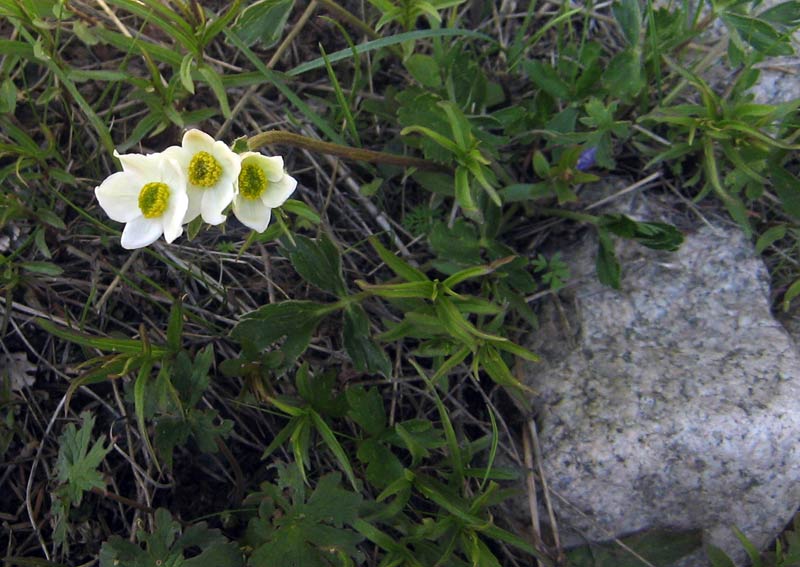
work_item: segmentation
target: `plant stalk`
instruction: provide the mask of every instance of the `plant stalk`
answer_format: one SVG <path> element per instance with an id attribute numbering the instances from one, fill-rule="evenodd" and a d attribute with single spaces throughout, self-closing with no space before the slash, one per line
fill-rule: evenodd
<path id="1" fill-rule="evenodd" d="M 281 144 L 304 149 L 318 153 L 331 155 L 350 160 L 374 163 L 380 163 L 405 167 L 415 167 L 419 169 L 431 171 L 451 172 L 447 166 L 424 159 L 346 146 L 317 140 L 294 133 L 274 130 L 257 134 L 248 139 L 248 145 L 251 150 L 256 150 L 267 145 Z"/>

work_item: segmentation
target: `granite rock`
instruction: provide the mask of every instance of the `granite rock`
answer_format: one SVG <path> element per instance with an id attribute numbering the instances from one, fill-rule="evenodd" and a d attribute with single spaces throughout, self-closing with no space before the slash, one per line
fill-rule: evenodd
<path id="1" fill-rule="evenodd" d="M 759 548 L 768 544 L 791 518 L 800 503 L 800 411 L 800 360 L 794 343 L 770 312 L 767 270 L 743 234 L 737 228 L 703 227 L 689 234 L 678 253 L 657 252 L 626 241 L 617 241 L 617 252 L 625 271 L 621 291 L 601 286 L 594 274 L 595 239 L 590 235 L 566 257 L 579 281 L 572 298 L 562 299 L 558 309 L 546 310 L 532 348 L 545 355 L 543 363 L 526 367 L 526 382 L 536 390 L 545 474 L 552 489 L 571 504 L 555 499 L 560 531 L 567 544 L 602 541 L 649 529 L 703 529 L 705 539 L 724 549 L 741 564 L 745 555 L 730 526 L 738 526 Z M 693 558 L 682 565 L 703 565 L 703 559 Z"/>

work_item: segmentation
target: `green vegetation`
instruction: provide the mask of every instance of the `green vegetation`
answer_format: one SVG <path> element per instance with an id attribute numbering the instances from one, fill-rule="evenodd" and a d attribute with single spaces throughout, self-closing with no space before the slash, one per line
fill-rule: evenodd
<path id="1" fill-rule="evenodd" d="M 609 176 L 650 179 L 731 216 L 771 260 L 785 309 L 800 292 L 800 207 L 797 153 L 800 102 L 756 104 L 749 93 L 767 57 L 792 54 L 791 34 L 800 26 L 800 1 L 791 0 L 766 9 L 738 0 L 656 5 L 632 0 L 580 7 L 532 2 L 514 14 L 506 3 L 453 0 L 370 0 L 368 4 L 283 0 L 200 2 L 193 0 L 0 0 L 0 347 L 0 516 L 0 542 L 10 565 L 188 566 L 197 567 L 453 566 L 548 565 L 643 564 L 619 547 L 564 552 L 503 517 L 502 502 L 520 497 L 524 467 L 516 433 L 534 395 L 518 378 L 515 365 L 539 360 L 523 343 L 537 328 L 536 301 L 571 285 L 561 237 L 547 240 L 556 220 L 598 232 L 597 277 L 616 288 L 625 275 L 613 248 L 618 237 L 660 250 L 677 250 L 684 237 L 674 225 L 594 212 L 585 191 Z M 177 144 L 189 127 L 230 143 L 233 152 L 257 151 L 283 156 L 286 172 L 300 183 L 290 199 L 271 209 L 272 220 L 264 233 L 250 231 L 229 211 L 227 223 L 211 226 L 194 217 L 179 238 L 130 251 L 120 247 L 121 223 L 108 219 L 93 190 L 120 169 L 113 152 L 155 154 Z M 628 543 L 656 565 L 701 546 L 698 534 L 658 534 Z M 763 559 L 742 540 L 762 565 L 794 565 L 799 546 L 793 531 Z M 147 178 L 147 218 L 168 214 L 171 187 Z M 715 85 L 705 71 L 722 59 L 735 75 L 731 84 Z M 266 170 L 250 169 L 254 197 L 269 190 Z M 716 21 L 729 39 L 706 39 Z M 727 559 L 711 548 L 716 566 Z"/>

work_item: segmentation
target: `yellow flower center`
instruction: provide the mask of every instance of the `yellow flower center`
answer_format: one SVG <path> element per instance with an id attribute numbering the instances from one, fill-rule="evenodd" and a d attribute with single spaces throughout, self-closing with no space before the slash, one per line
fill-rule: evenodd
<path id="1" fill-rule="evenodd" d="M 156 218 L 162 216 L 167 209 L 170 192 L 168 185 L 161 182 L 151 182 L 144 185 L 140 191 L 138 199 L 138 205 L 145 218 Z"/>
<path id="2" fill-rule="evenodd" d="M 195 154 L 192 158 L 189 165 L 188 172 L 189 181 L 193 185 L 207 188 L 212 186 L 217 183 L 222 173 L 222 168 L 218 161 L 208 152 L 202 151 Z"/>
<path id="3" fill-rule="evenodd" d="M 242 197 L 252 200 L 258 199 L 266 190 L 268 185 L 268 181 L 265 174 L 261 168 L 251 163 L 242 165 L 238 180 L 239 188 L 239 192 Z"/>

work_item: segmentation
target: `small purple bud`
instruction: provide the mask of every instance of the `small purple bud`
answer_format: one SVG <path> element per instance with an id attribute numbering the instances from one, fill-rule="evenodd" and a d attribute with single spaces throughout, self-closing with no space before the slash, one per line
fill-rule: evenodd
<path id="1" fill-rule="evenodd" d="M 593 166 L 594 166 L 597 151 L 597 147 L 590 147 L 582 152 L 578 160 L 576 165 L 576 169 L 580 171 L 585 171 Z"/>

